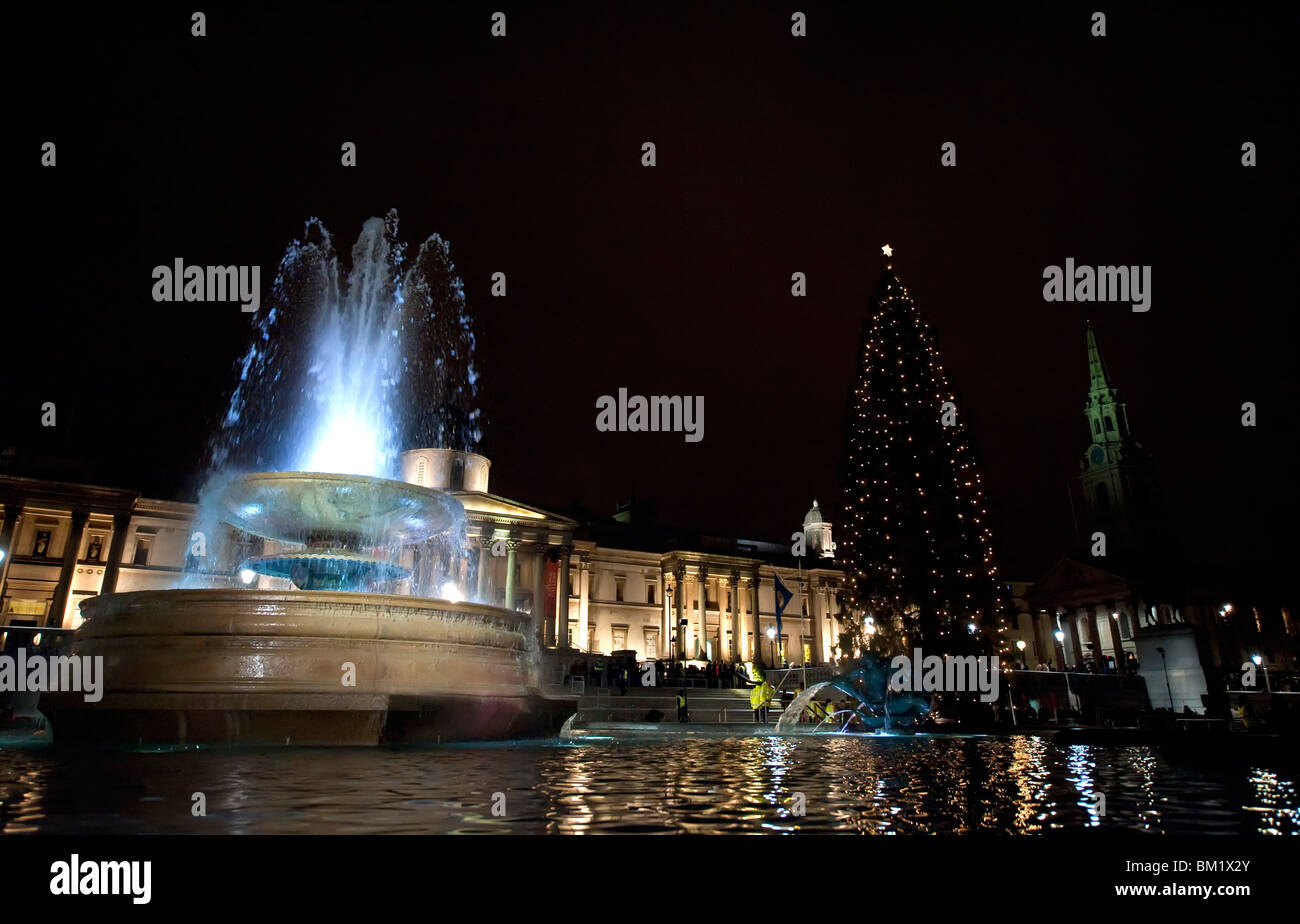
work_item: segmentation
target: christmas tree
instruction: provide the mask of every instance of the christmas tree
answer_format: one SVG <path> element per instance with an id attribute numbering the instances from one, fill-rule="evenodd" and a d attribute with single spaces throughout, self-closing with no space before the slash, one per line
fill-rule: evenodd
<path id="1" fill-rule="evenodd" d="M 847 572 L 848 614 L 860 645 L 898 651 L 921 645 L 928 653 L 995 651 L 1005 655 L 1005 592 L 998 576 L 981 479 L 971 438 L 962 424 L 957 398 L 940 361 L 934 333 L 893 271 L 890 247 L 884 247 L 887 267 L 875 292 L 864 325 L 856 379 L 846 419 L 845 535 L 842 546 Z"/>

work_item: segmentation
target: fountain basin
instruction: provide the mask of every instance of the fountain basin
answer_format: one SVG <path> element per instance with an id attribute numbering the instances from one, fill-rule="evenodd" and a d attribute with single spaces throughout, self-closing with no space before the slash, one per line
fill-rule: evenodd
<path id="1" fill-rule="evenodd" d="M 103 700 L 89 704 L 77 693 L 46 694 L 40 706 L 53 723 L 56 743 L 143 744 L 371 745 L 391 741 L 435 741 L 500 738 L 545 733 L 563 721 L 566 703 L 549 703 L 539 694 L 530 616 L 484 605 L 391 595 L 324 591 L 269 591 L 223 588 L 132 592 L 91 598 L 81 605 L 86 618 L 72 647 L 76 656 L 103 657 Z"/>

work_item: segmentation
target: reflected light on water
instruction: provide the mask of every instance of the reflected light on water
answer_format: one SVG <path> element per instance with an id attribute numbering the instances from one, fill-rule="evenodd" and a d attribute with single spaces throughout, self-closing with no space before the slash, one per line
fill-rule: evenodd
<path id="1" fill-rule="evenodd" d="M 844 832 L 895 834 L 976 832 L 1037 833 L 1050 829 L 1170 833 L 1300 834 L 1300 798 L 1293 775 L 1278 768 L 1171 765 L 1150 747 L 1056 746 L 1045 737 L 938 737 L 714 738 L 693 736 L 670 741 L 626 739 L 579 745 L 518 742 L 411 750 L 336 749 L 325 759 L 314 749 L 207 751 L 111 752 L 80 760 L 44 749 L 0 751 L 0 831 L 63 833 L 430 833 L 471 831 L 529 833 Z M 206 793 L 208 817 L 191 816 L 191 795 L 198 788 Z M 505 795 L 504 817 L 493 813 L 494 793 Z M 804 794 L 807 814 L 796 815 L 792 796 Z M 1106 795 L 1105 815 L 1095 805 L 1098 793 Z"/>

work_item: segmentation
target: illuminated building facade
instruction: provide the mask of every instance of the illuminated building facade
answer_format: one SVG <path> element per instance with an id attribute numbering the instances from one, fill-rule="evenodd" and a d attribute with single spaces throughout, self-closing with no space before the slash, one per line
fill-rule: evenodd
<path id="1" fill-rule="evenodd" d="M 403 480 L 448 491 L 465 507 L 464 541 L 456 554 L 434 543 L 403 550 L 403 563 L 418 582 L 430 575 L 448 575 L 463 596 L 533 615 L 541 646 L 590 653 L 634 651 L 640 659 L 696 658 L 718 660 L 752 660 L 760 644 L 762 660 L 817 665 L 830 662 L 839 643 L 842 573 L 832 559 L 831 529 L 816 504 L 805 519 L 808 553 L 796 562 L 790 545 L 712 537 L 635 522 L 626 510 L 617 518 L 580 520 L 488 492 L 489 460 L 479 455 L 432 449 L 406 452 L 402 458 Z M 133 491 L 0 475 L 4 520 L 0 540 L 0 625 L 75 629 L 80 623 L 79 602 L 95 594 L 167 588 L 177 584 L 195 547 L 196 505 L 146 498 Z M 198 570 L 197 579 L 213 585 L 240 581 L 233 558 Z M 776 631 L 776 579 L 793 593 Z M 263 587 L 291 586 L 274 578 L 259 577 Z M 397 592 L 410 592 L 410 582 L 400 582 Z"/>

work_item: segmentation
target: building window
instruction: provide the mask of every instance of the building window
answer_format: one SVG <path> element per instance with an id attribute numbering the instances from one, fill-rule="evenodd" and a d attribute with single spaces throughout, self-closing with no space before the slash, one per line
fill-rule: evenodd
<path id="1" fill-rule="evenodd" d="M 659 630 L 655 628 L 644 628 L 645 646 L 645 657 L 649 660 L 653 660 L 659 658 Z"/>
<path id="2" fill-rule="evenodd" d="M 626 650 L 627 644 L 627 626 L 616 626 L 611 629 L 612 647 L 612 651 Z"/>
<path id="3" fill-rule="evenodd" d="M 89 540 L 85 560 L 89 562 L 100 562 L 102 559 L 104 538 L 102 534 L 92 534 Z"/>
<path id="4" fill-rule="evenodd" d="M 656 584 L 653 582 L 647 582 L 646 587 L 646 602 L 651 605 L 656 605 Z"/>
<path id="5" fill-rule="evenodd" d="M 615 576 L 615 602 L 624 602 L 625 596 L 626 578 L 623 576 Z"/>
<path id="6" fill-rule="evenodd" d="M 595 624 L 589 625 L 587 637 L 586 648 L 587 652 L 593 652 L 597 650 L 597 630 Z"/>
<path id="7" fill-rule="evenodd" d="M 810 643 L 804 641 L 803 646 L 803 663 L 806 665 L 812 663 L 812 651 Z"/>
<path id="8" fill-rule="evenodd" d="M 1093 423 L 1094 427 L 1094 431 L 1095 435 L 1100 436 L 1102 431 L 1101 423 L 1099 419 L 1094 419 Z"/>
<path id="9" fill-rule="evenodd" d="M 727 648 L 726 648 L 728 657 L 733 660 L 736 658 L 735 641 L 733 630 L 727 630 Z"/>
<path id="10" fill-rule="evenodd" d="M 1106 427 L 1107 432 L 1116 432 L 1115 424 L 1113 418 L 1108 414 L 1105 419 Z"/>
<path id="11" fill-rule="evenodd" d="M 52 537 L 52 530 L 36 530 L 32 554 L 35 557 L 47 557 L 49 553 L 50 545 Z"/>
<path id="12" fill-rule="evenodd" d="M 50 601 L 46 599 L 12 598 L 9 602 L 7 613 L 11 615 L 18 615 L 44 617 Z M 25 623 L 11 623 L 15 624 L 27 624 Z"/>
<path id="13" fill-rule="evenodd" d="M 137 539 L 132 560 L 132 564 L 136 566 L 147 566 L 149 562 L 149 554 L 152 542 L 152 538 L 147 538 L 141 537 Z"/>

